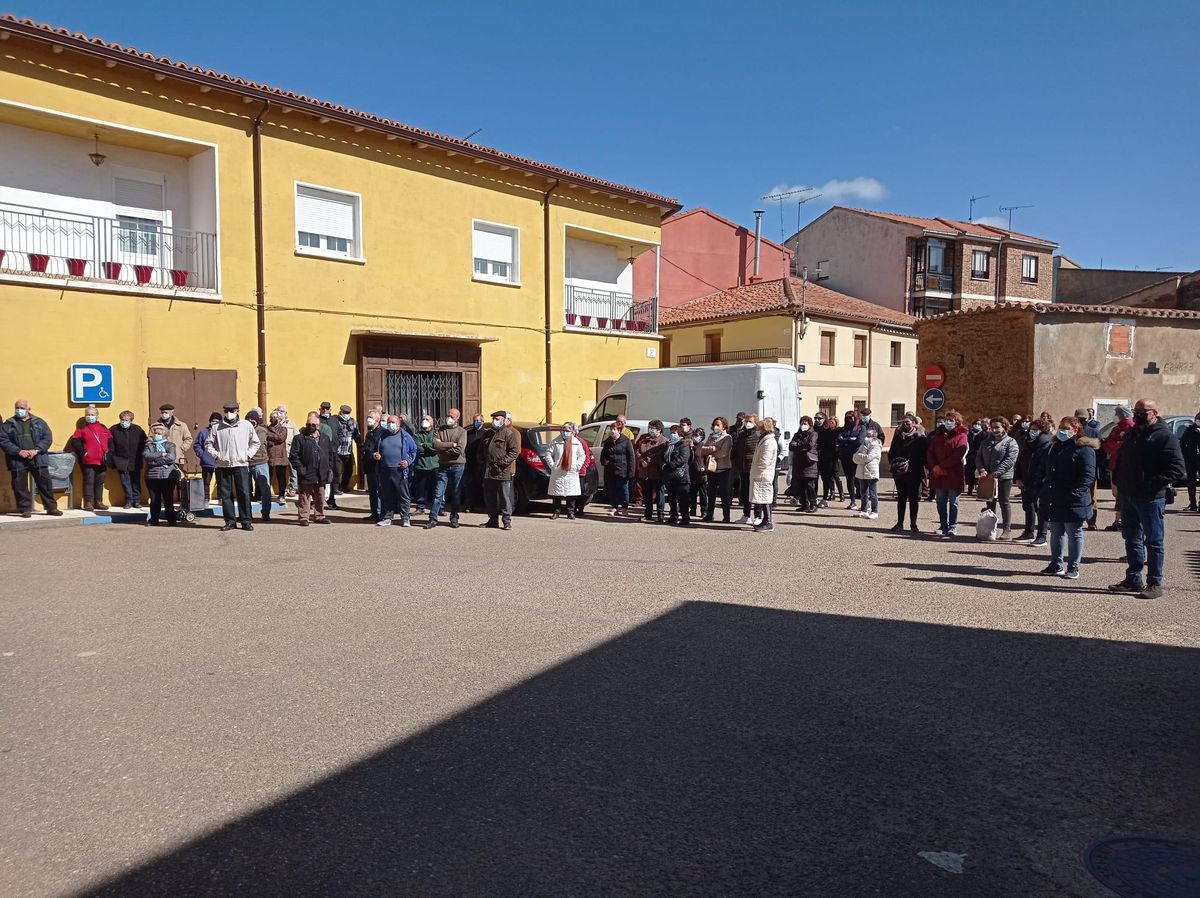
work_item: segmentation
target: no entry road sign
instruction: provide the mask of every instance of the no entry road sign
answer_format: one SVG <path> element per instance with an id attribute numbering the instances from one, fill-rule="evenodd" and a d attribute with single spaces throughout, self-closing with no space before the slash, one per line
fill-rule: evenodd
<path id="1" fill-rule="evenodd" d="M 925 391 L 923 395 L 923 403 L 926 408 L 935 412 L 941 409 L 945 404 L 946 399 L 944 393 L 941 389 L 934 388 Z"/>
<path id="2" fill-rule="evenodd" d="M 943 387 L 945 383 L 945 371 L 939 365 L 930 365 L 925 370 L 923 374 L 923 384 L 926 389 L 935 389 Z"/>

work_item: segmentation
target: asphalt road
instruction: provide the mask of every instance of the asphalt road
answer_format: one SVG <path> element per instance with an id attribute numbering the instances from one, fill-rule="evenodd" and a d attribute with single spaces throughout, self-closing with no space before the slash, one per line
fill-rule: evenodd
<path id="1" fill-rule="evenodd" d="M 951 543 L 891 535 L 889 504 L 879 522 L 861 522 L 840 509 L 810 518 L 782 510 L 773 535 L 722 526 L 684 530 L 629 521 L 518 519 L 513 531 L 375 528 L 344 511 L 336 527 L 299 529 L 288 521 L 223 535 L 212 520 L 189 528 L 87 527 L 0 535 L 0 896 L 192 896 L 539 895 L 1109 896 L 1079 863 L 1089 842 L 1117 832 L 1199 840 L 1200 516 L 1170 515 L 1168 595 L 1153 603 L 1103 592 L 1122 572 L 1118 535 L 1089 532 L 1083 579 L 1072 583 L 1038 576 L 1045 550 L 963 539 Z M 965 855 L 957 875 L 918 856 L 924 850 Z"/>

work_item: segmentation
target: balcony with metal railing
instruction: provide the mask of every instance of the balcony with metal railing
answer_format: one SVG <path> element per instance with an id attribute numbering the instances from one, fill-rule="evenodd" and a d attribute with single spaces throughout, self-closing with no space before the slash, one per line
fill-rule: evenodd
<path id="1" fill-rule="evenodd" d="M 564 284 L 565 322 L 567 326 L 598 331 L 657 334 L 658 330 L 658 304 L 657 297 L 635 302 L 634 295 L 578 286 L 571 284 Z"/>
<path id="2" fill-rule="evenodd" d="M 172 227 L 157 221 L 129 216 L 104 218 L 5 203 L 0 206 L 0 277 L 13 276 L 84 282 L 101 288 L 105 283 L 176 291 L 217 292 L 217 234 Z"/>
<path id="3" fill-rule="evenodd" d="M 700 353 L 679 355 L 675 363 L 676 367 L 694 365 L 717 364 L 727 364 L 755 362 L 791 363 L 791 351 L 785 347 L 776 347 L 772 348 L 758 348 L 715 353 Z"/>

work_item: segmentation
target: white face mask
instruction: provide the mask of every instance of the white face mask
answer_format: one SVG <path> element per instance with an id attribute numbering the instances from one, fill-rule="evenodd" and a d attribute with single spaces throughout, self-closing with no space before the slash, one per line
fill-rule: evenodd
<path id="1" fill-rule="evenodd" d="M 90 424 L 96 422 L 98 416 L 92 415 L 86 415 L 85 418 L 85 422 Z"/>
<path id="2" fill-rule="evenodd" d="M 225 414 L 225 419 L 231 422 L 237 420 L 238 417 L 238 413 L 234 411 L 226 411 Z"/>
<path id="3" fill-rule="evenodd" d="M 433 425 L 433 421 L 426 419 L 428 420 L 423 420 L 421 426 L 423 430 L 430 430 Z"/>
<path id="4" fill-rule="evenodd" d="M 801 424 L 799 429 L 803 432 L 806 432 L 810 430 L 810 426 L 806 424 Z"/>
<path id="5" fill-rule="evenodd" d="M 614 427 L 610 429 L 611 436 L 615 437 L 620 436 L 622 432 L 619 428 Z"/>
<path id="6" fill-rule="evenodd" d="M 504 426 L 505 419 L 501 418 L 493 418 L 492 424 L 495 429 L 498 429 Z"/>
<path id="7" fill-rule="evenodd" d="M 743 425 L 744 430 L 749 430 L 753 429 L 755 425 L 752 421 L 746 421 Z"/>
<path id="8" fill-rule="evenodd" d="M 457 420 L 452 417 L 446 417 L 446 426 L 453 426 L 457 424 Z"/>
<path id="9" fill-rule="evenodd" d="M 168 421 L 172 418 L 172 414 L 169 412 L 163 412 L 160 417 L 164 421 Z"/>
<path id="10" fill-rule="evenodd" d="M 371 417 L 366 417 L 366 423 L 368 427 L 374 427 L 377 423 L 375 418 Z"/>

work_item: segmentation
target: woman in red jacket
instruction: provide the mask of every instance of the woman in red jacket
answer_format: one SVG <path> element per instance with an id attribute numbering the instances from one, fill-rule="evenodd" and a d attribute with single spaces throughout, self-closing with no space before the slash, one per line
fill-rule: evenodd
<path id="1" fill-rule="evenodd" d="M 937 415 L 935 432 L 930 438 L 927 453 L 927 463 L 930 489 L 934 491 L 939 518 L 939 529 L 936 534 L 941 538 L 955 537 L 959 510 L 959 497 L 965 490 L 965 458 L 968 448 L 968 431 L 963 425 L 961 415 L 953 410 L 947 410 Z"/>
<path id="2" fill-rule="evenodd" d="M 1103 440 L 1101 454 L 1110 476 L 1112 494 L 1117 500 L 1117 489 L 1115 481 L 1111 481 L 1111 475 L 1115 470 L 1119 450 L 1126 434 L 1133 429 L 1132 411 L 1126 406 L 1119 406 L 1115 411 L 1115 425 L 1108 437 Z M 1121 527 L 1121 504 L 1119 499 L 1116 503 L 1116 516 L 1114 522 L 1104 529 L 1108 531 L 1119 531 Z"/>

